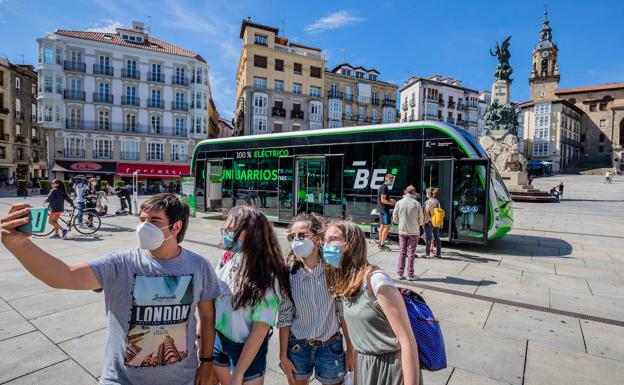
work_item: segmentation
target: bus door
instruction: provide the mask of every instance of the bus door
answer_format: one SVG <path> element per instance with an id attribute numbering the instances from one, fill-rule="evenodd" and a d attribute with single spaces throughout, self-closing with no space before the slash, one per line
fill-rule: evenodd
<path id="1" fill-rule="evenodd" d="M 296 159 L 295 176 L 295 215 L 302 213 L 316 213 L 323 216 L 325 196 L 325 169 L 326 165 L 325 161 L 325 157 L 306 157 Z"/>
<path id="2" fill-rule="evenodd" d="M 341 219 L 345 218 L 345 212 L 346 204 L 343 200 L 342 196 L 343 166 L 343 154 L 337 154 L 335 155 L 329 155 L 325 157 L 326 172 L 324 200 L 323 204 L 324 210 L 322 215 L 326 218 L 336 218 Z"/>
<path id="3" fill-rule="evenodd" d="M 205 206 L 207 210 L 216 210 L 222 208 L 222 183 L 221 178 L 223 167 L 223 159 L 207 159 L 205 169 Z"/>
<path id="4" fill-rule="evenodd" d="M 453 169 L 452 178 L 453 186 L 452 197 L 453 208 L 451 212 L 447 211 L 447 215 L 451 221 L 451 228 L 450 241 L 486 244 L 490 210 L 489 206 L 490 168 L 489 159 L 462 159 L 453 161 Z"/>
<path id="5" fill-rule="evenodd" d="M 295 184 L 294 177 L 294 157 L 280 157 L 278 163 L 278 198 L 279 202 L 278 211 L 278 221 L 283 222 L 289 222 L 293 220 L 294 206 L 294 188 Z"/>
<path id="6" fill-rule="evenodd" d="M 440 237 L 445 238 L 449 236 L 450 215 L 452 206 L 452 190 L 453 168 L 453 159 L 448 158 L 446 159 L 424 159 L 424 165 L 422 193 L 421 197 L 423 205 L 427 198 L 425 192 L 427 188 L 439 188 L 439 200 L 442 208 L 446 213 L 443 225 L 440 232 Z"/>

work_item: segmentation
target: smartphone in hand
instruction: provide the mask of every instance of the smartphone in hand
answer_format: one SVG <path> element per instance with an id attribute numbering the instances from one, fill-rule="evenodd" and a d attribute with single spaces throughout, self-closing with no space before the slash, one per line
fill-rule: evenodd
<path id="1" fill-rule="evenodd" d="M 22 226 L 18 227 L 19 231 L 27 233 L 39 233 L 44 232 L 46 225 L 48 214 L 48 208 L 31 208 L 29 214 L 30 221 Z"/>

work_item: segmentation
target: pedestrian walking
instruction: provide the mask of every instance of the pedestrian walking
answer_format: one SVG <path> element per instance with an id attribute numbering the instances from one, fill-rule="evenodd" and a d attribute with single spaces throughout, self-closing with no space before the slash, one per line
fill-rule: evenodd
<path id="1" fill-rule="evenodd" d="M 68 232 L 68 229 L 64 229 L 58 222 L 60 216 L 64 211 L 64 204 L 66 200 L 73 208 L 74 205 L 71 199 L 66 192 L 64 184 L 57 179 L 54 179 L 51 184 L 52 188 L 45 202 L 48 203 L 49 215 L 48 222 L 54 229 L 54 233 L 51 238 L 65 238 Z"/>
<path id="2" fill-rule="evenodd" d="M 403 198 L 396 203 L 393 214 L 393 222 L 398 224 L 399 236 L 399 244 L 400 250 L 397 271 L 397 279 L 401 280 L 406 279 L 404 275 L 406 259 L 407 257 L 407 280 L 414 280 L 414 262 L 417 257 L 416 250 L 420 233 L 420 227 L 423 222 L 423 209 L 418 199 L 418 195 L 414 186 L 410 185 L 405 189 Z"/>
<path id="3" fill-rule="evenodd" d="M 76 205 L 78 209 L 77 220 L 77 225 L 83 225 L 83 214 L 86 207 L 86 201 L 83 195 L 84 191 L 87 187 L 84 177 L 76 177 L 74 185 L 72 187 L 76 195 L 75 199 Z"/>
<path id="4" fill-rule="evenodd" d="M 563 199 L 564 185 L 563 181 L 562 183 L 561 181 L 558 187 L 559 197 L 559 199 Z"/>
<path id="5" fill-rule="evenodd" d="M 1 238 L 4 245 L 32 275 L 52 287 L 77 290 L 90 290 L 103 289 L 106 298 L 107 338 L 100 384 L 168 384 L 209 384 L 213 375 L 212 352 L 214 341 L 214 299 L 219 293 L 219 283 L 209 262 L 199 255 L 180 247 L 189 223 L 189 207 L 172 194 L 159 194 L 145 201 L 140 208 L 140 222 L 136 229 L 139 247 L 113 252 L 86 263 L 68 264 L 40 248 L 30 240 L 29 235 L 16 230 L 28 220 L 29 205 L 16 203 L 1 221 Z"/>
<path id="6" fill-rule="evenodd" d="M 425 202 L 424 215 L 424 225 L 426 242 L 425 249 L 425 258 L 430 258 L 431 248 L 431 241 L 435 242 L 436 252 L 436 257 L 441 258 L 440 227 L 433 226 L 432 219 L 436 208 L 440 209 L 441 207 L 440 203 L 438 199 L 439 195 L 439 188 L 432 188 L 430 191 L 431 197 Z"/>
<path id="7" fill-rule="evenodd" d="M 276 325 L 278 311 L 283 291 L 287 293 L 288 283 L 287 271 L 275 233 L 267 217 L 252 206 L 238 206 L 231 209 L 222 231 L 224 248 L 235 254 L 217 272 L 223 293 L 216 299 L 216 335 L 214 347 L 214 363 L 217 379 L 222 384 L 263 384 L 266 370 L 266 358 L 268 350 L 269 330 Z"/>
<path id="8" fill-rule="evenodd" d="M 299 214 L 291 224 L 287 237 L 291 246 L 288 262 L 290 296 L 285 297 L 280 306 L 277 326 L 280 331 L 280 366 L 288 378 L 289 384 L 300 385 L 307 385 L 313 373 L 317 381 L 323 384 L 339 384 L 343 382 L 347 371 L 354 371 L 354 352 L 343 316 L 342 307 L 342 299 L 333 296 L 329 290 L 326 278 L 326 271 L 330 267 L 321 257 L 320 249 L 325 229 L 324 219 L 316 214 Z M 341 332 L 341 328 L 345 337 L 347 349 L 345 354 Z"/>
<path id="9" fill-rule="evenodd" d="M 367 262 L 367 242 L 363 231 L 351 221 L 332 221 L 328 226 L 324 236 L 323 257 L 332 268 L 327 271 L 330 291 L 335 295 L 343 298 L 343 312 L 353 346 L 357 352 L 356 375 L 358 385 L 409 385 L 422 384 L 416 341 L 408 317 L 404 301 L 392 279 L 383 271 Z"/>
<path id="10" fill-rule="evenodd" d="M 389 196 L 389 190 L 392 189 L 395 179 L 394 174 L 386 174 L 383 183 L 378 190 L 377 201 L 377 210 L 380 216 L 380 226 L 378 247 L 380 250 L 389 251 L 390 249 L 385 243 L 391 227 L 391 210 L 397 202 Z"/>

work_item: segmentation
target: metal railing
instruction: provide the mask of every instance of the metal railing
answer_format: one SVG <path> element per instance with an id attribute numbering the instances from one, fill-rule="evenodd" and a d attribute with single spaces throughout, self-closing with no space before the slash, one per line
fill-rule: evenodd
<path id="1" fill-rule="evenodd" d="M 140 98 L 138 97 L 132 96 L 134 97 L 129 97 L 124 95 L 121 99 L 121 104 L 124 105 L 136 106 L 140 106 Z"/>
<path id="2" fill-rule="evenodd" d="M 96 159 L 113 159 L 113 151 L 102 151 L 94 150 L 93 153 L 93 158 Z"/>
<path id="3" fill-rule="evenodd" d="M 188 162 L 190 156 L 176 153 L 172 153 L 171 156 L 171 160 L 174 162 L 184 162 L 184 163 Z"/>
<path id="4" fill-rule="evenodd" d="M 165 78 L 164 74 L 155 72 L 148 72 L 147 75 L 147 81 L 152 82 L 163 83 L 165 82 Z"/>
<path id="5" fill-rule="evenodd" d="M 383 99 L 382 102 L 382 107 L 395 107 L 396 105 L 396 101 L 391 99 Z"/>
<path id="6" fill-rule="evenodd" d="M 272 116 L 282 117 L 286 117 L 286 110 L 283 108 L 272 107 Z"/>
<path id="7" fill-rule="evenodd" d="M 86 63 L 82 62 L 66 61 L 68 60 L 66 60 L 63 67 L 65 71 L 80 72 L 85 73 L 86 71 Z"/>
<path id="8" fill-rule="evenodd" d="M 147 107 L 150 108 L 164 109 L 164 103 L 162 99 L 154 99 L 148 98 L 147 101 Z"/>
<path id="9" fill-rule="evenodd" d="M 138 70 L 129 70 L 126 68 L 122 68 L 122 78 L 132 79 L 139 80 L 140 78 L 140 71 Z"/>
<path id="10" fill-rule="evenodd" d="M 342 92 L 329 90 L 328 93 L 328 98 L 337 99 L 342 99 L 343 95 L 343 93 Z"/>
<path id="11" fill-rule="evenodd" d="M 171 104 L 171 109 L 175 111 L 189 111 L 189 104 L 184 102 L 180 102 L 174 101 Z"/>
<path id="12" fill-rule="evenodd" d="M 171 79 L 171 83 L 174 85 L 187 86 L 189 86 L 189 78 L 180 76 L 173 76 Z"/>
<path id="13" fill-rule="evenodd" d="M 291 119 L 304 119 L 304 112 L 299 110 L 300 111 L 292 110 L 291 113 Z"/>
<path id="14" fill-rule="evenodd" d="M 104 65 L 94 64 L 93 67 L 93 74 L 103 75 L 110 76 L 114 76 L 114 69 L 112 66 L 108 65 L 109 66 Z"/>
<path id="15" fill-rule="evenodd" d="M 120 154 L 120 159 L 123 160 L 139 160 L 140 156 L 140 154 L 139 152 L 135 152 L 121 151 Z"/>
<path id="16" fill-rule="evenodd" d="M 154 153 L 148 152 L 146 155 L 146 160 L 151 161 L 163 161 L 164 159 L 163 153 Z"/>
<path id="17" fill-rule="evenodd" d="M 83 91 L 67 89 L 65 90 L 64 91 L 64 99 L 73 100 L 80 100 L 84 101 L 85 99 L 85 92 Z"/>
<path id="18" fill-rule="evenodd" d="M 85 150 L 83 149 L 64 149 L 64 157 L 69 158 L 85 158 Z"/>
<path id="19" fill-rule="evenodd" d="M 113 95 L 109 93 L 105 93 L 95 92 L 93 94 L 93 102 L 100 103 L 113 103 Z"/>

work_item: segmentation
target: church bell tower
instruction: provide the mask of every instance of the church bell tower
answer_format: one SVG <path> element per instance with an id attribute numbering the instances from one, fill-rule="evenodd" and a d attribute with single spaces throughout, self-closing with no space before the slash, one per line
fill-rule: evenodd
<path id="1" fill-rule="evenodd" d="M 537 44 L 533 51 L 532 58 L 532 68 L 529 80 L 531 100 L 548 99 L 555 99 L 555 91 L 558 85 L 560 78 L 558 66 L 558 47 L 552 40 L 552 29 L 549 24 L 547 9 L 545 10 L 543 24 L 540 31 L 540 36 Z"/>

